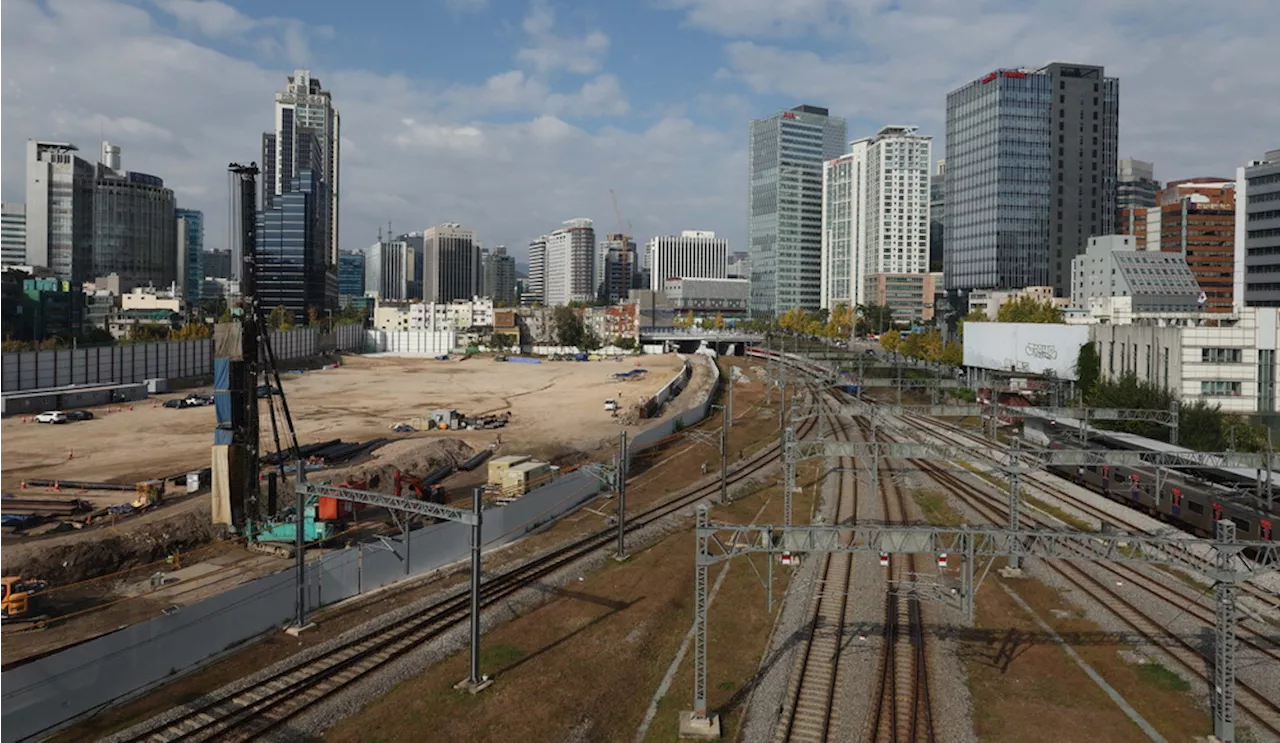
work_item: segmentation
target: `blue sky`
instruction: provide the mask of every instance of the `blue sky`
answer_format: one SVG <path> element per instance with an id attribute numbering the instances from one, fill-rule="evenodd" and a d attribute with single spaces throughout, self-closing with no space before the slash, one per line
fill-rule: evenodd
<path id="1" fill-rule="evenodd" d="M 934 159 L 942 157 L 945 92 L 996 68 L 1066 61 L 1101 64 L 1121 80 L 1121 155 L 1155 161 L 1158 179 L 1232 174 L 1236 166 L 1280 145 L 1280 83 L 1276 82 L 1274 44 L 1280 28 L 1272 0 L 1240 0 L 1205 13 L 1203 4 L 1177 0 L 650 0 L 609 3 L 495 0 L 249 2 L 209 0 L 5 0 L 1 8 L 3 198 L 22 201 L 24 142 L 28 137 L 73 141 L 92 159 L 100 135 L 123 146 L 125 167 L 159 175 L 177 192 L 180 205 L 206 211 L 208 247 L 223 245 L 226 233 L 226 162 L 256 160 L 260 133 L 272 125 L 272 95 L 294 67 L 308 67 L 330 89 L 343 116 L 342 242 L 345 248 L 366 247 L 389 220 L 397 232 L 452 220 L 474 227 L 485 245 L 506 244 L 523 260 L 526 242 L 573 217 L 592 217 L 600 233 L 619 229 L 608 190 L 615 189 L 624 220 L 639 240 L 684 229 L 714 229 L 745 250 L 747 121 L 799 103 L 822 105 L 849 119 L 850 137 L 866 135 L 885 124 L 914 124 L 935 137 Z"/>

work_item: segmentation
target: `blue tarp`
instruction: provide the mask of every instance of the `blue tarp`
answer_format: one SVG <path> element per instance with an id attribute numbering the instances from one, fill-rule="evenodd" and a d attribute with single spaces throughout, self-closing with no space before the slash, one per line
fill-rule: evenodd
<path id="1" fill-rule="evenodd" d="M 216 358 L 213 363 L 214 375 L 214 403 L 217 426 L 230 426 L 232 422 L 232 417 L 230 393 L 230 381 L 232 360 L 223 358 Z"/>
<path id="2" fill-rule="evenodd" d="M 542 363 L 540 359 L 525 357 L 512 356 L 508 358 L 508 362 L 511 363 L 538 364 Z"/>

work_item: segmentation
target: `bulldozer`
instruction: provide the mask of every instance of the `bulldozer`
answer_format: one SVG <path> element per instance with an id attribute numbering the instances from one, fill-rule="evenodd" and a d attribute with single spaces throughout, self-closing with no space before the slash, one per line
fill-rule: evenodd
<path id="1" fill-rule="evenodd" d="M 47 582 L 42 580 L 28 579 L 21 576 L 4 576 L 0 581 L 0 590 L 2 594 L 0 601 L 0 619 L 6 620 L 35 621 L 40 618 L 32 616 L 36 603 L 36 596 L 48 588 Z"/>

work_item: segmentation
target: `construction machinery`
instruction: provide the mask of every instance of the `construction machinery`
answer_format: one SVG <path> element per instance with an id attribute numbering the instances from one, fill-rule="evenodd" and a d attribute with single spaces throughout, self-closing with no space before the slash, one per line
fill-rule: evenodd
<path id="1" fill-rule="evenodd" d="M 144 510 L 161 504 L 165 493 L 166 480 L 148 480 L 137 483 L 135 488 L 136 498 L 130 505 L 136 510 Z"/>
<path id="2" fill-rule="evenodd" d="M 393 484 L 394 488 L 393 492 L 397 498 L 404 497 L 403 493 L 406 488 L 413 491 L 418 500 L 422 500 L 434 503 L 443 504 L 446 500 L 446 491 L 443 486 L 435 483 L 427 483 L 420 477 L 397 470 L 394 475 Z"/>
<path id="3" fill-rule="evenodd" d="M 2 594 L 0 601 L 0 619 L 7 620 L 34 621 L 38 618 L 32 616 L 36 603 L 36 596 L 48 588 L 47 581 L 28 579 L 21 576 L 4 576 L 0 581 L 0 590 Z"/>

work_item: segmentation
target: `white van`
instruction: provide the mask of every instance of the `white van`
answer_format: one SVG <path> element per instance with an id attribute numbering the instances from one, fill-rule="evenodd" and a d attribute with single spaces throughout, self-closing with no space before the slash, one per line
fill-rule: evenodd
<path id="1" fill-rule="evenodd" d="M 617 401 L 614 399 L 607 399 L 604 403 L 604 408 L 606 412 L 610 412 L 617 411 L 619 408 Z"/>

